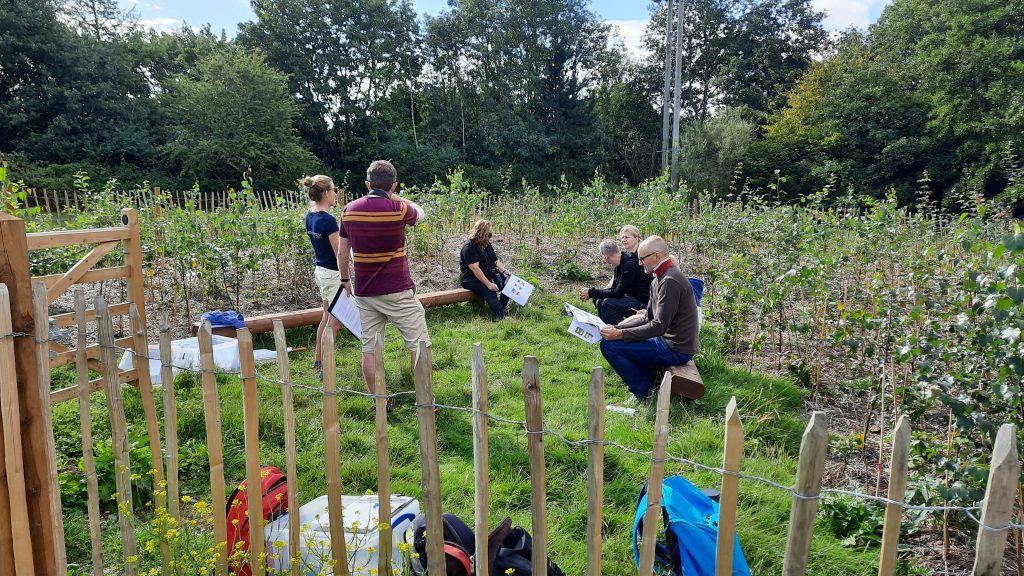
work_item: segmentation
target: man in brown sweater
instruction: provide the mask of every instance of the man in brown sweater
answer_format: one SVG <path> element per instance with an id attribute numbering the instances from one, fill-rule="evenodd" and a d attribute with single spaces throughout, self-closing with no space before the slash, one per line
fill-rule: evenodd
<path id="1" fill-rule="evenodd" d="M 656 366 L 669 366 L 687 364 L 698 351 L 698 316 L 693 289 L 687 278 L 671 261 L 667 244 L 660 236 L 650 236 L 642 242 L 638 250 L 638 260 L 646 271 L 655 275 L 650 288 L 650 298 L 647 310 L 630 317 L 614 326 L 607 326 L 601 329 L 601 351 L 607 361 L 623 380 L 630 391 L 641 401 L 647 400 L 653 391 Z"/>

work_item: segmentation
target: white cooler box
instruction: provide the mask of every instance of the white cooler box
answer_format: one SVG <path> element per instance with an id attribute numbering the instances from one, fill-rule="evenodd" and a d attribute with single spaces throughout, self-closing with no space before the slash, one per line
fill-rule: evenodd
<path id="1" fill-rule="evenodd" d="M 268 557 L 268 567 L 278 570 L 288 571 L 290 565 L 289 552 L 289 522 L 299 521 L 301 534 L 300 553 L 302 561 L 302 575 L 307 576 L 319 575 L 325 560 L 331 558 L 330 521 L 327 495 L 319 497 L 300 507 L 298 514 L 288 514 L 265 526 L 266 549 Z M 373 494 L 358 496 L 342 496 L 343 518 L 349 562 L 354 576 L 375 574 L 378 567 L 379 531 L 379 497 Z M 398 545 L 403 539 L 406 530 L 420 511 L 419 502 L 414 498 L 398 495 L 391 495 L 392 527 L 392 567 L 399 567 L 403 561 Z M 275 554 L 279 556 L 275 559 L 271 557 Z"/>
<path id="2" fill-rule="evenodd" d="M 212 334 L 212 350 L 214 363 L 217 369 L 228 371 L 238 370 L 240 366 L 238 343 L 236 339 Z M 172 341 L 171 353 L 173 365 L 192 369 L 197 371 L 201 369 L 199 346 L 197 337 Z M 161 363 L 159 359 L 159 346 L 151 346 L 148 354 L 151 382 L 156 385 L 161 383 Z M 125 351 L 117 367 L 122 370 L 129 370 L 133 368 L 134 353 Z M 180 369 L 175 368 L 172 372 L 176 375 Z"/>

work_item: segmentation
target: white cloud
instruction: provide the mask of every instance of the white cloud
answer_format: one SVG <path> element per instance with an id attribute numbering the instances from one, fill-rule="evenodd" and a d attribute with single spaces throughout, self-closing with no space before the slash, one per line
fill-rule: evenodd
<path id="1" fill-rule="evenodd" d="M 619 39 L 632 57 L 636 58 L 640 58 L 647 53 L 642 44 L 642 35 L 648 23 L 647 19 L 636 19 L 632 20 L 609 20 L 605 22 L 614 27 L 619 37 Z"/>
<path id="2" fill-rule="evenodd" d="M 139 19 L 138 23 L 143 27 L 151 29 L 158 32 L 170 32 L 176 30 L 183 24 L 181 20 L 173 18 L 166 17 L 162 18 Z"/>
<path id="3" fill-rule="evenodd" d="M 811 0 L 815 9 L 826 11 L 826 16 L 824 23 L 825 28 L 831 30 L 843 30 L 851 27 L 866 28 L 877 19 L 877 15 L 890 0 Z"/>

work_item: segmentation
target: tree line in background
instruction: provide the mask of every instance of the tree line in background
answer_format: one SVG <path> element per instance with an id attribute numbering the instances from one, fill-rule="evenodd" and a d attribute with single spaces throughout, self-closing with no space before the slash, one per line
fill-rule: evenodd
<path id="1" fill-rule="evenodd" d="M 145 29 L 114 0 L 0 0 L 0 146 L 16 177 L 35 187 L 70 188 L 75 171 L 174 188 L 222 189 L 236 184 L 250 166 L 260 188 L 292 188 L 298 175 L 324 170 L 357 187 L 367 162 L 380 156 L 394 160 L 408 184 L 427 184 L 457 166 L 476 184 L 498 192 L 523 179 L 540 185 L 588 180 L 597 175 L 634 184 L 660 174 L 666 16 L 677 14 L 664 3 L 652 3 L 643 57 L 631 56 L 584 0 L 454 0 L 437 16 L 418 17 L 409 0 L 251 0 L 255 20 L 241 24 L 235 38 L 185 26 L 171 33 Z M 926 200 L 951 205 L 980 194 L 1017 206 L 1024 195 L 1020 154 L 1024 139 L 1024 0 L 894 0 L 870 30 L 828 34 L 809 0 L 687 0 L 682 14 L 681 175 L 690 187 L 720 194 L 767 191 L 777 200 L 793 200 L 830 185 L 877 198 L 894 191 L 901 201 Z"/>

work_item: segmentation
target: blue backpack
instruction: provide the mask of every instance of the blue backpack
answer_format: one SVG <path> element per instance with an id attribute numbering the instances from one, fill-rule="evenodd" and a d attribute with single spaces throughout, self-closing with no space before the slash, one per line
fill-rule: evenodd
<path id="1" fill-rule="evenodd" d="M 665 540 L 656 543 L 656 563 L 660 563 L 669 568 L 674 576 L 715 576 L 716 541 L 718 530 L 719 505 L 682 476 L 672 476 L 664 479 L 661 505 L 665 527 L 664 534 Z M 639 543 L 642 538 L 643 521 L 647 506 L 647 486 L 645 483 L 639 494 L 633 529 L 633 547 L 635 564 L 639 567 Z M 750 571 L 744 556 L 737 536 L 734 544 L 733 567 L 732 576 L 750 576 Z"/>

